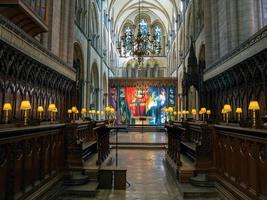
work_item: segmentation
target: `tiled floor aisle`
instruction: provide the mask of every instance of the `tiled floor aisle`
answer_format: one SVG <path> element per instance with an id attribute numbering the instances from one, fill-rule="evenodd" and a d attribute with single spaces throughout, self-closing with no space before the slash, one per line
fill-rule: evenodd
<path id="1" fill-rule="evenodd" d="M 129 133 L 123 132 L 119 133 L 118 132 L 119 143 L 166 143 L 167 141 L 166 133 L 162 132 L 146 132 L 142 133 L 138 132 L 131 132 Z M 111 133 L 113 134 L 110 137 L 110 142 L 115 142 L 115 133 Z"/>
<path id="2" fill-rule="evenodd" d="M 148 150 L 119 150 L 119 166 L 123 166 L 127 167 L 127 179 L 131 186 L 125 191 L 120 191 L 112 193 L 110 192 L 105 198 L 101 198 L 102 191 L 97 199 L 126 200 L 174 200 L 178 199 L 179 193 L 174 181 L 172 177 L 166 172 L 166 168 L 163 162 L 164 155 L 164 151 Z"/>
<path id="3" fill-rule="evenodd" d="M 125 167 L 127 168 L 127 179 L 130 184 L 126 191 L 120 190 L 115 191 L 107 190 L 100 190 L 98 193 L 96 198 L 84 198 L 64 197 L 63 200 L 181 200 L 180 194 L 177 186 L 175 182 L 175 178 L 170 174 L 166 167 L 164 163 L 165 152 L 164 150 L 128 149 L 119 149 L 118 156 L 118 166 Z M 163 133 L 119 133 L 119 142 L 134 143 L 138 142 L 145 143 L 166 142 L 166 135 Z M 112 157 L 115 158 L 115 149 L 112 152 Z M 115 140 L 113 135 L 110 140 Z"/>

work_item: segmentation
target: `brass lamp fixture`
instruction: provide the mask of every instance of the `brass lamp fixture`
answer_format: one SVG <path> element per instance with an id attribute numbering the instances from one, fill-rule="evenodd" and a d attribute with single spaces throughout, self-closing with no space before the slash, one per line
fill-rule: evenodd
<path id="1" fill-rule="evenodd" d="M 72 110 L 70 109 L 67 110 L 68 116 L 68 118 L 72 118 L 71 117 Z"/>
<path id="2" fill-rule="evenodd" d="M 52 124 L 53 121 L 53 112 L 56 108 L 56 105 L 53 103 L 51 103 L 50 105 L 49 103 L 48 110 L 50 113 L 50 118 Z"/>
<path id="3" fill-rule="evenodd" d="M 250 101 L 249 106 L 249 108 L 248 109 L 253 111 L 253 128 L 256 128 L 256 110 L 260 110 L 260 107 L 258 101 Z"/>
<path id="4" fill-rule="evenodd" d="M 243 108 L 238 107 L 237 109 L 236 107 L 237 119 L 238 117 L 238 121 L 239 123 L 241 119 L 242 109 Z"/>
<path id="5" fill-rule="evenodd" d="M 180 121 L 182 113 L 181 111 L 178 111 L 178 120 Z"/>
<path id="6" fill-rule="evenodd" d="M 183 110 L 182 112 L 182 116 L 185 120 L 186 116 L 186 110 Z"/>
<path id="7" fill-rule="evenodd" d="M 12 109 L 12 107 L 11 103 L 4 103 L 3 109 L 5 112 L 5 122 L 7 125 L 9 118 L 9 111 L 13 110 Z"/>
<path id="8" fill-rule="evenodd" d="M 141 4 L 140 0 L 139 1 L 139 23 L 137 33 L 136 35 L 132 34 L 129 35 L 126 31 L 123 34 L 118 42 L 118 46 L 117 48 L 120 55 L 122 57 L 132 56 L 137 58 L 139 65 L 144 61 L 144 57 L 150 55 L 159 55 L 161 51 L 161 46 L 160 42 L 156 39 L 157 37 L 155 32 L 151 38 L 150 36 L 150 32 L 145 35 L 142 34 L 141 29 Z M 130 44 L 130 49 L 128 46 L 127 48 L 129 42 Z"/>
<path id="9" fill-rule="evenodd" d="M 186 111 L 186 118 L 190 118 L 189 117 L 190 112 L 187 110 Z"/>
<path id="10" fill-rule="evenodd" d="M 207 111 L 205 107 L 202 107 L 200 111 L 201 111 L 203 121 L 205 121 L 205 114 Z"/>
<path id="11" fill-rule="evenodd" d="M 53 117 L 53 121 L 56 121 L 56 115 L 58 111 L 57 107 L 54 108 L 56 109 L 52 110 Z"/>
<path id="12" fill-rule="evenodd" d="M 37 107 L 37 111 L 39 114 L 39 118 L 41 121 L 42 117 L 42 113 L 44 112 L 44 110 L 43 106 L 39 106 Z"/>
<path id="13" fill-rule="evenodd" d="M 191 112 L 193 116 L 193 119 L 196 120 L 196 116 L 197 112 L 196 109 L 192 109 Z"/>
<path id="14" fill-rule="evenodd" d="M 76 114 L 78 110 L 76 106 L 73 106 L 71 110 L 72 110 L 73 116 L 73 120 L 74 122 L 76 118 Z"/>
<path id="15" fill-rule="evenodd" d="M 208 117 L 209 120 L 211 114 L 211 110 L 207 110 L 206 113 Z"/>
<path id="16" fill-rule="evenodd" d="M 232 110 L 231 105 L 227 104 L 225 104 L 223 108 L 226 113 L 226 121 L 227 125 L 229 121 L 229 114 Z"/>
<path id="17" fill-rule="evenodd" d="M 78 108 L 75 114 L 76 114 L 77 121 L 78 119 L 79 121 L 79 111 Z"/>
<path id="18" fill-rule="evenodd" d="M 29 100 L 24 100 L 21 102 L 20 109 L 21 110 L 25 111 L 24 112 L 24 125 L 26 126 L 27 125 L 28 117 L 27 113 L 29 109 L 30 110 L 32 108 Z"/>
<path id="19" fill-rule="evenodd" d="M 225 123 L 226 119 L 226 112 L 223 108 L 221 112 L 221 113 L 223 116 L 223 120 Z"/>
<path id="20" fill-rule="evenodd" d="M 87 112 L 87 109 L 86 108 L 82 108 L 81 111 L 82 118 L 84 121 L 85 116 Z"/>

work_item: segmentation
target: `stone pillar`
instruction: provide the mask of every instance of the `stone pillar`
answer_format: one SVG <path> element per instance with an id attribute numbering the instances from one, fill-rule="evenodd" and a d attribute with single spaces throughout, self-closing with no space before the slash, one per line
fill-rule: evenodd
<path id="1" fill-rule="evenodd" d="M 238 0 L 237 7 L 238 16 L 239 34 L 240 43 L 244 42 L 247 39 L 257 31 L 257 18 L 255 12 L 255 2 L 251 0 Z"/>
<path id="2" fill-rule="evenodd" d="M 62 0 L 61 9 L 61 16 L 60 33 L 60 44 L 59 57 L 66 62 L 67 62 L 67 57 L 68 45 L 67 47 L 68 39 L 68 34 L 69 32 L 73 32 L 74 29 L 69 29 L 69 12 L 70 0 Z"/>
<path id="3" fill-rule="evenodd" d="M 238 34 L 239 36 L 238 21 L 237 5 L 237 1 L 235 0 L 228 0 L 227 5 L 227 12 L 229 27 L 229 40 L 230 44 L 229 45 L 229 51 L 237 47 L 239 43 L 239 41 Z"/>
<path id="4" fill-rule="evenodd" d="M 67 45 L 67 63 L 71 66 L 72 66 L 73 58 L 73 49 L 74 37 L 74 29 L 75 13 L 75 1 L 71 0 L 70 0 L 69 5 L 69 13 L 68 28 L 70 28 L 66 31 L 68 32 Z M 68 31 L 69 30 L 73 30 L 73 31 Z"/>

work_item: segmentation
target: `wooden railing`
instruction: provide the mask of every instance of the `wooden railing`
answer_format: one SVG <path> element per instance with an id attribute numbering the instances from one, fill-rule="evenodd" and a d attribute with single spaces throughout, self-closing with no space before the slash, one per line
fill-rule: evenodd
<path id="1" fill-rule="evenodd" d="M 59 124 L 55 125 L 47 125 L 32 127 L 11 128 L 0 130 L 0 199 L 23 199 L 38 188 L 39 188 L 50 181 L 58 180 L 62 177 L 64 170 L 65 162 L 64 158 L 65 154 L 64 149 L 64 135 L 63 131 L 64 124 Z"/>
<path id="2" fill-rule="evenodd" d="M 223 185 L 240 199 L 267 199 L 267 130 L 261 130 L 245 128 L 241 128 L 226 126 L 215 125 L 214 152 L 215 150 L 214 159 L 214 164 L 216 168 L 216 180 Z M 239 194 L 234 188 L 238 188 L 243 194 Z"/>
<path id="3" fill-rule="evenodd" d="M 67 137 L 67 159 L 68 167 L 71 169 L 77 168 L 79 169 L 83 168 L 83 164 L 85 160 L 86 160 L 94 153 L 96 153 L 96 135 L 93 129 L 95 126 L 95 122 L 86 121 L 84 122 L 78 122 L 69 124 L 68 123 L 66 127 Z"/>
<path id="4" fill-rule="evenodd" d="M 167 153 L 168 155 L 173 161 L 176 165 L 177 167 L 181 166 L 180 154 L 181 152 L 181 139 L 185 131 L 185 129 L 179 124 L 175 124 L 176 123 L 172 124 L 167 124 L 166 123 L 165 128 L 167 128 L 168 140 L 168 148 Z"/>
<path id="5" fill-rule="evenodd" d="M 110 153 L 109 140 L 109 131 L 106 125 L 106 123 L 107 122 L 103 121 L 98 123 L 97 124 L 96 128 L 94 128 L 95 134 L 96 132 L 97 140 L 97 148 L 98 158 L 96 163 L 97 165 L 101 165 L 103 161 L 107 158 Z"/>
<path id="6" fill-rule="evenodd" d="M 186 131 L 184 139 L 183 137 L 182 146 L 182 150 L 184 150 L 184 153 L 192 154 L 194 155 L 190 155 L 195 159 L 196 170 L 199 171 L 205 171 L 209 170 L 212 166 L 213 156 L 213 143 L 212 126 L 209 125 L 205 123 L 199 123 L 187 122 L 182 125 L 186 128 Z"/>
<path id="7" fill-rule="evenodd" d="M 188 151 L 195 151 L 194 163 L 195 169 L 194 174 L 201 173 L 206 173 L 210 178 L 218 183 L 233 195 L 236 199 L 257 199 L 262 200 L 267 198 L 267 130 L 235 127 L 218 125 L 211 125 L 200 123 L 185 122 L 182 126 L 186 130 L 182 138 L 175 136 L 181 131 L 181 126 L 173 125 L 165 125 L 168 130 L 168 155 L 174 162 L 182 164 L 177 155 L 183 154 L 188 156 Z M 225 190 L 220 191 L 224 192 Z"/>
<path id="8" fill-rule="evenodd" d="M 50 195 L 45 192 L 49 190 L 56 184 L 61 184 L 60 182 L 68 178 L 69 171 L 76 170 L 83 170 L 83 164 L 92 154 L 97 153 L 97 143 L 99 147 L 100 160 L 103 161 L 107 156 L 109 152 L 109 141 L 108 132 L 105 122 L 97 123 L 88 121 L 86 122 L 79 122 L 68 124 L 52 124 L 24 127 L 19 127 L 5 126 L 0 128 L 0 200 L 5 199 L 9 200 L 18 199 L 40 199 L 42 195 Z M 94 131 L 94 128 L 101 130 L 99 133 Z"/>

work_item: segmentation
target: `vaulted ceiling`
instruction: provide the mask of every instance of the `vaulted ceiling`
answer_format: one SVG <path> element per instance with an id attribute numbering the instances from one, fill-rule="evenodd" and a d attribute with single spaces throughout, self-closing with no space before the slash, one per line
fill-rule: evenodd
<path id="1" fill-rule="evenodd" d="M 178 0 L 140 0 L 141 6 L 141 12 L 144 13 L 148 13 L 152 15 L 161 20 L 167 30 L 170 30 L 173 18 L 176 18 L 178 14 L 179 9 L 179 5 L 180 5 Z M 139 0 L 108 0 L 108 11 L 109 16 L 112 16 L 114 20 L 113 27 L 114 30 L 119 30 L 121 26 L 122 26 L 126 19 L 133 15 L 137 15 L 138 14 L 139 4 Z"/>

